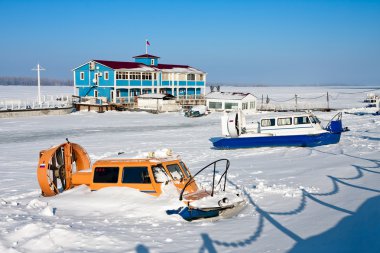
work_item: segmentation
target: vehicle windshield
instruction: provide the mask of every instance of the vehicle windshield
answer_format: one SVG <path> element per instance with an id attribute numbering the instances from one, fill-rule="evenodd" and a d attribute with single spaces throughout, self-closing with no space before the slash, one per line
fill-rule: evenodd
<path id="1" fill-rule="evenodd" d="M 173 179 L 176 180 L 180 180 L 181 182 L 184 177 L 184 175 L 182 171 L 178 165 L 176 164 L 170 164 L 172 165 L 167 165 L 167 168 L 171 174 Z"/>
<path id="2" fill-rule="evenodd" d="M 186 166 L 183 162 L 180 162 L 180 164 L 187 178 L 190 178 L 191 176 L 191 175 Z"/>
<path id="3" fill-rule="evenodd" d="M 152 169 L 155 181 L 158 183 L 165 183 L 170 180 L 164 169 L 162 165 L 160 163 L 159 165 L 153 166 Z"/>

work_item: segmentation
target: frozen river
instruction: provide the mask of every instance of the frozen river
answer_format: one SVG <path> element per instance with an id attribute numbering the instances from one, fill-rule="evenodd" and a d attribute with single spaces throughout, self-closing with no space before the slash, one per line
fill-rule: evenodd
<path id="1" fill-rule="evenodd" d="M 208 138 L 220 135 L 220 113 L 214 113 L 202 118 L 185 118 L 179 113 L 167 113 L 155 115 L 141 112 L 108 112 L 101 114 L 90 112 L 80 112 L 67 115 L 0 119 L 0 252 L 225 252 L 378 252 L 380 232 L 380 117 L 369 115 L 363 116 L 343 115 L 343 124 L 352 130 L 344 133 L 339 144 L 312 148 L 265 148 L 241 150 L 213 150 Z M 231 161 L 229 180 L 246 193 L 250 205 L 236 217 L 215 222 L 201 221 L 189 223 L 175 216 L 153 215 L 154 207 L 148 202 L 126 210 L 124 205 L 128 205 L 128 195 L 118 193 L 123 199 L 98 193 L 95 203 L 87 207 L 79 204 L 82 198 L 92 198 L 95 193 L 68 191 L 61 197 L 41 198 L 36 175 L 39 150 L 64 142 L 66 138 L 82 145 L 88 152 L 92 160 L 114 155 L 121 151 L 133 157 L 140 153 L 168 147 L 183 158 L 192 173 L 216 159 L 226 158 Z M 291 90 L 283 87 L 237 88 L 228 87 L 227 90 L 251 91 L 257 94 L 269 94 L 278 99 L 287 98 L 296 92 L 305 97 L 326 93 L 326 87 L 295 88 Z M 340 108 L 362 107 L 366 89 L 339 88 L 328 91 L 337 99 L 333 102 Z M 71 94 L 71 87 L 44 87 L 46 94 Z M 1 98 L 10 98 L 19 87 L 1 87 Z M 325 123 L 337 112 L 316 113 Z M 24 97 L 33 97 L 34 87 L 28 87 L 29 92 L 24 91 Z M 55 209 L 54 215 L 44 212 L 46 204 Z M 251 119 L 260 118 L 258 114 L 250 115 Z M 140 212 L 148 213 L 142 219 Z M 207 174 L 200 179 L 207 181 Z"/>

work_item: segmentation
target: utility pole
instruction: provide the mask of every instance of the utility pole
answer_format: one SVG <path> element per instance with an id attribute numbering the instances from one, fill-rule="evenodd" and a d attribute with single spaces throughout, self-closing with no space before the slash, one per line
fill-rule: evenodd
<path id="1" fill-rule="evenodd" d="M 38 80 L 37 78 L 38 84 L 38 103 L 41 104 L 41 90 L 40 85 L 41 87 L 40 80 L 40 71 L 43 70 L 41 71 L 46 70 L 39 65 L 41 64 L 37 64 L 37 68 L 31 70 L 36 71 L 37 71 L 37 76 Z"/>
<path id="2" fill-rule="evenodd" d="M 330 111 L 329 100 L 329 94 L 327 91 L 327 110 Z"/>
<path id="3" fill-rule="evenodd" d="M 263 95 L 262 93 L 261 104 L 261 112 L 263 109 Z"/>
<path id="4" fill-rule="evenodd" d="M 295 95 L 295 110 L 297 113 L 298 105 L 298 98 L 297 100 L 298 97 L 296 93 Z"/>

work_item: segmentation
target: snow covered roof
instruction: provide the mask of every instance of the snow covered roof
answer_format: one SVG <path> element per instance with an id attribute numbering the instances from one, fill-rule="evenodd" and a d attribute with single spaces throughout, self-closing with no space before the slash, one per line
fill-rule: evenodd
<path id="1" fill-rule="evenodd" d="M 183 73 L 194 73 L 203 74 L 204 72 L 202 71 L 187 65 L 183 65 L 165 64 L 158 64 L 156 67 L 164 72 L 168 72 Z"/>
<path id="2" fill-rule="evenodd" d="M 251 95 L 253 94 L 249 93 L 233 92 L 211 92 L 206 95 L 206 99 L 218 99 L 235 100 L 241 100 L 245 98 L 246 96 Z"/>

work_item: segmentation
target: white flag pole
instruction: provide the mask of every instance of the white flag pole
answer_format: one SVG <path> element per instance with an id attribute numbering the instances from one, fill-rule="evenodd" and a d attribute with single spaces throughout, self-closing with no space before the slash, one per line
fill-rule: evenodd
<path id="1" fill-rule="evenodd" d="M 148 40 L 146 38 L 145 48 L 146 46 L 146 54 L 148 54 Z"/>

